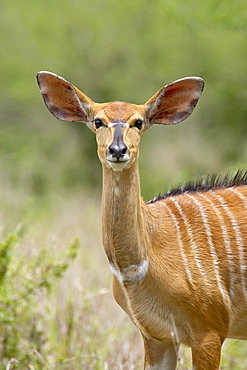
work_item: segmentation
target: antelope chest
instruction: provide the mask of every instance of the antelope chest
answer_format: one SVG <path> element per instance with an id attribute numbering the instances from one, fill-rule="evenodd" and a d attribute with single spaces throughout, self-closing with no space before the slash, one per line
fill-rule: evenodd
<path id="1" fill-rule="evenodd" d="M 170 307 L 170 305 L 165 303 L 166 300 L 169 301 L 168 297 L 164 300 L 164 297 L 161 298 L 155 290 L 155 286 L 147 287 L 145 283 L 145 279 L 137 281 L 126 281 L 124 282 L 117 279 L 115 274 L 113 282 L 113 291 L 114 297 L 117 302 L 129 316 L 142 333 L 142 334 L 148 338 L 154 338 L 160 340 L 171 338 L 176 344 L 181 342 L 189 345 L 190 340 L 187 334 L 186 325 L 184 325 L 183 317 L 180 312 L 174 312 L 174 308 Z"/>

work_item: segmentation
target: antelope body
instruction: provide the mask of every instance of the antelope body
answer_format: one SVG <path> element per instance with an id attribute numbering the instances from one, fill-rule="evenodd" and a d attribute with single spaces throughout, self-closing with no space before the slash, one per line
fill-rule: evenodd
<path id="1" fill-rule="evenodd" d="M 246 254 L 247 242 L 247 176 L 239 174 L 230 181 L 215 181 L 211 184 L 201 184 L 194 188 L 185 188 L 158 198 L 146 203 L 141 199 L 138 166 L 138 157 L 141 134 L 154 124 L 176 124 L 191 114 L 203 89 L 203 80 L 195 77 L 182 79 L 162 88 L 143 105 L 136 105 L 124 102 L 96 103 L 63 78 L 48 72 L 40 72 L 37 76 L 41 92 L 48 109 L 59 119 L 70 121 L 83 121 L 96 135 L 98 147 L 98 155 L 103 167 L 102 223 L 104 248 L 113 274 L 113 291 L 115 299 L 139 329 L 143 337 L 145 350 L 144 369 L 166 369 L 171 370 L 176 368 L 178 349 L 180 342 L 192 348 L 193 370 L 214 370 L 219 368 L 221 347 L 225 338 L 234 338 L 247 339 L 247 258 Z"/>

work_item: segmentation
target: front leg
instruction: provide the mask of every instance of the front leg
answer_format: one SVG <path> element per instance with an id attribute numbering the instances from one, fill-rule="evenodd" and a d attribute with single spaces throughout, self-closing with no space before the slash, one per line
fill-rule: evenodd
<path id="1" fill-rule="evenodd" d="M 144 346 L 145 350 L 144 369 L 147 370 L 175 370 L 177 362 L 177 351 L 178 349 L 176 344 L 171 340 L 164 341 L 160 341 L 153 339 L 147 339 L 143 334 Z"/>
<path id="2" fill-rule="evenodd" d="M 213 332 L 207 334 L 202 338 L 198 338 L 196 342 L 191 346 L 192 352 L 192 356 L 193 370 L 218 370 L 220 366 L 221 349 L 224 339 L 220 337 L 217 333 Z"/>
<path id="3" fill-rule="evenodd" d="M 147 339 L 142 333 L 144 344 L 145 353 L 144 364 L 144 370 L 175 370 L 177 362 L 177 353 L 179 345 L 171 340 L 164 341 L 160 341 L 153 339 Z M 113 278 L 113 291 L 114 297 L 116 301 L 129 316 L 131 319 L 132 317 L 131 310 L 130 310 L 124 289 L 114 275 Z"/>

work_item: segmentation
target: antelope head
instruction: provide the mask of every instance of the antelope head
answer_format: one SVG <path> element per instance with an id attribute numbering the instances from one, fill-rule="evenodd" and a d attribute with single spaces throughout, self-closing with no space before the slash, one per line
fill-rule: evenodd
<path id="1" fill-rule="evenodd" d="M 138 105 L 116 101 L 102 104 L 96 103 L 70 83 L 61 77 L 49 72 L 42 71 L 37 74 L 38 83 L 44 100 L 47 107 L 56 118 L 67 121 L 82 121 L 95 133 L 98 146 L 98 155 L 102 165 L 117 172 L 130 168 L 138 157 L 140 139 L 143 132 L 144 132 L 154 124 L 165 124 L 163 125 L 175 124 L 185 119 L 191 114 L 195 107 L 203 89 L 204 83 L 202 79 L 197 77 L 190 77 L 178 80 L 170 84 L 163 87 L 143 105 Z"/>

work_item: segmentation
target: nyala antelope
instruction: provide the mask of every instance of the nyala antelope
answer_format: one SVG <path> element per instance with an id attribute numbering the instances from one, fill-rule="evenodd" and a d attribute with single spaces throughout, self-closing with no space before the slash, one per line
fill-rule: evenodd
<path id="1" fill-rule="evenodd" d="M 171 370 L 176 368 L 179 343 L 192 347 L 193 370 L 219 370 L 222 344 L 226 338 L 247 339 L 247 202 L 247 175 L 239 173 L 233 178 L 216 179 L 177 189 L 146 203 L 141 199 L 138 165 L 139 145 L 142 134 L 154 124 L 176 124 L 188 117 L 194 109 L 204 86 L 202 78 L 192 77 L 181 79 L 163 87 L 143 105 L 138 105 L 116 101 L 102 104 L 96 103 L 70 83 L 55 74 L 47 72 L 39 72 L 37 76 L 39 86 L 47 107 L 57 119 L 69 121 L 83 121 L 96 135 L 98 154 L 103 170 L 102 221 L 103 244 L 113 276 L 113 291 L 115 299 L 139 329 L 142 335 L 145 349 L 144 368 L 150 370 L 166 369 Z"/>

